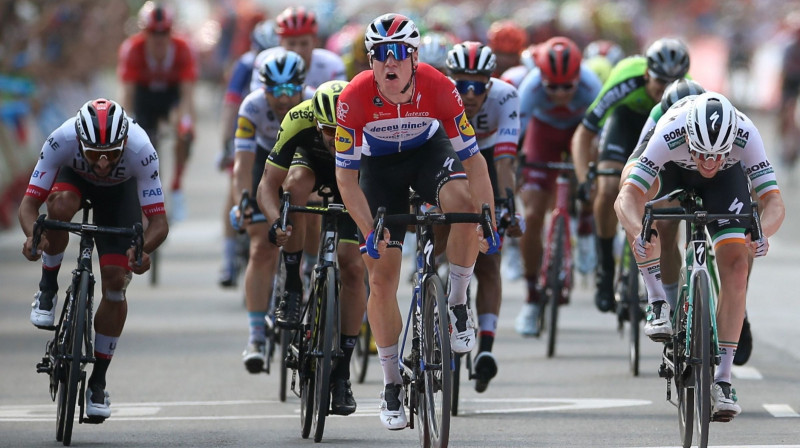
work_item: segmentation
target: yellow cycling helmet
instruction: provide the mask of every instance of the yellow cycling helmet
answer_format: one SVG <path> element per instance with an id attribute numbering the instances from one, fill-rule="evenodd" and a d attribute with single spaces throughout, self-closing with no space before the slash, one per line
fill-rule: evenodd
<path id="1" fill-rule="evenodd" d="M 336 106 L 339 96 L 348 83 L 347 81 L 335 80 L 326 82 L 320 85 L 315 92 L 312 99 L 315 118 L 320 125 L 327 126 L 337 126 L 336 115 Z"/>

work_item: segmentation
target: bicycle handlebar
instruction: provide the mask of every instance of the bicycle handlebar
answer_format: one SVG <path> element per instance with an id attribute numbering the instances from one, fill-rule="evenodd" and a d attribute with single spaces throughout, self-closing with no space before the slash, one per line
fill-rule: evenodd
<path id="1" fill-rule="evenodd" d="M 379 241 L 383 239 L 384 228 L 389 225 L 415 226 L 418 225 L 436 225 L 466 223 L 480 223 L 484 234 L 484 238 L 491 239 L 493 243 L 497 244 L 492 224 L 489 204 L 483 203 L 481 213 L 456 213 L 458 212 L 447 213 L 400 214 L 386 215 L 386 211 L 385 207 L 379 207 L 375 219 L 373 241 L 376 248 Z"/>
<path id="2" fill-rule="evenodd" d="M 136 223 L 130 227 L 121 227 L 99 226 L 91 224 L 69 222 L 46 219 L 46 215 L 42 214 L 37 219 L 33 227 L 33 242 L 31 251 L 32 255 L 36 255 L 38 246 L 41 240 L 42 233 L 46 230 L 51 230 L 66 231 L 80 235 L 86 233 L 94 235 L 100 234 L 117 236 L 130 237 L 132 245 L 135 250 L 135 257 L 137 266 L 141 265 L 144 241 L 143 231 L 143 227 L 141 223 Z"/>
<path id="3" fill-rule="evenodd" d="M 655 200 L 646 203 L 643 218 L 643 222 L 642 231 L 640 235 L 643 240 L 650 241 L 651 230 L 655 220 L 683 220 L 691 222 L 700 222 L 704 224 L 714 221 L 721 220 L 742 220 L 751 224 L 751 239 L 756 240 L 761 238 L 762 234 L 757 204 L 756 202 L 751 202 L 751 209 L 750 213 L 728 213 L 714 214 L 701 210 L 696 210 L 692 212 L 688 212 L 685 207 L 672 207 L 653 210 L 653 204 L 659 201 Z"/>

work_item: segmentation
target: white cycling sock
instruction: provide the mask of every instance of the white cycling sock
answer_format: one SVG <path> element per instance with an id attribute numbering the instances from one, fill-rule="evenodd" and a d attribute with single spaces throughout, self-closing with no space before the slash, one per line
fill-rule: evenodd
<path id="1" fill-rule="evenodd" d="M 386 347 L 377 347 L 378 354 L 383 372 L 384 376 L 384 385 L 391 384 L 400 384 L 404 383 L 400 374 L 399 365 L 398 344 Z"/>
<path id="2" fill-rule="evenodd" d="M 451 263 L 449 265 L 449 273 L 450 289 L 448 299 L 448 304 L 452 306 L 464 304 L 467 302 L 467 290 L 474 271 L 474 264 L 468 267 L 461 266 Z"/>
<path id="3" fill-rule="evenodd" d="M 106 359 L 110 360 L 113 356 L 119 339 L 119 337 L 113 337 L 104 335 L 99 333 L 95 333 L 95 341 L 94 350 L 96 358 Z"/>
<path id="4" fill-rule="evenodd" d="M 719 346 L 721 358 L 721 361 L 715 372 L 714 381 L 715 383 L 720 382 L 725 382 L 729 384 L 731 383 L 731 372 L 733 361 L 738 345 L 736 342 L 723 341 L 719 341 Z"/>
<path id="5" fill-rule="evenodd" d="M 663 288 L 665 292 L 667 303 L 670 305 L 671 309 L 675 309 L 677 303 L 679 287 L 678 282 L 674 283 L 668 284 L 663 284 Z"/>
<path id="6" fill-rule="evenodd" d="M 656 258 L 656 259 L 643 262 L 637 262 L 638 267 L 643 276 L 643 278 L 648 295 L 648 302 L 651 304 L 658 301 L 665 301 L 667 297 L 661 279 L 660 258 Z"/>

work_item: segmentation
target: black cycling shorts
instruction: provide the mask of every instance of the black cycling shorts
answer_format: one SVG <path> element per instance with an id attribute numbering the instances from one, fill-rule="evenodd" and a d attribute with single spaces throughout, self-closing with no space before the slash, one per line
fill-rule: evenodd
<path id="1" fill-rule="evenodd" d="M 464 173 L 464 168 L 441 126 L 433 137 L 419 147 L 394 154 L 376 157 L 363 156 L 361 160 L 360 178 L 359 182 L 368 202 L 373 216 L 381 206 L 385 207 L 387 215 L 409 213 L 410 205 L 409 189 L 413 189 L 425 202 L 439 206 L 439 193 L 443 185 L 450 181 L 456 173 Z M 391 236 L 389 247 L 401 248 L 406 232 L 406 226 L 388 226 Z M 364 236 L 359 233 L 359 243 L 364 242 Z"/>
<path id="2" fill-rule="evenodd" d="M 605 121 L 600 138 L 599 147 L 599 161 L 613 161 L 625 164 L 634 150 L 641 131 L 648 117 L 647 115 L 638 114 L 625 106 L 618 106 Z"/>
<path id="3" fill-rule="evenodd" d="M 738 163 L 724 170 L 720 170 L 713 178 L 705 178 L 696 171 L 682 168 L 674 163 L 670 162 L 665 164 L 659 175 L 659 191 L 656 197 L 661 197 L 679 188 L 694 188 L 703 201 L 703 208 L 710 213 L 748 213 L 750 209 L 751 198 L 749 182 L 742 164 Z M 709 233 L 715 241 L 722 231 L 746 227 L 737 221 L 726 220 L 722 222 L 714 221 L 708 225 Z"/>
<path id="4" fill-rule="evenodd" d="M 157 133 L 159 121 L 168 119 L 170 112 L 178 105 L 180 98 L 180 90 L 177 84 L 170 86 L 163 90 L 152 90 L 146 86 L 137 84 L 135 89 L 134 108 L 134 114 L 136 121 L 146 132 L 158 150 L 157 139 Z"/>
<path id="5" fill-rule="evenodd" d="M 142 209 L 138 201 L 136 179 L 131 178 L 119 184 L 111 186 L 97 186 L 85 180 L 69 167 L 64 166 L 60 169 L 52 191 L 74 191 L 82 197 L 91 200 L 92 206 L 93 223 L 98 226 L 129 227 L 141 222 Z M 106 264 L 122 265 L 127 268 L 127 261 L 122 261 L 119 257 L 108 257 L 104 260 L 105 255 L 124 255 L 131 246 L 131 239 L 125 237 L 99 234 L 95 236 L 96 247 L 102 266 Z M 115 261 L 105 262 L 111 258 L 115 258 Z"/>

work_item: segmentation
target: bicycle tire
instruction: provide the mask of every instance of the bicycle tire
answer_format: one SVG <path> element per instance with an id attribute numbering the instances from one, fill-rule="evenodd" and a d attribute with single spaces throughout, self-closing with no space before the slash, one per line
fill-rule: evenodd
<path id="1" fill-rule="evenodd" d="M 688 293 L 686 288 L 682 288 L 679 294 L 675 331 L 677 336 L 673 337 L 673 359 L 676 370 L 675 375 L 675 385 L 678 404 L 679 429 L 683 448 L 690 448 L 692 444 L 694 423 L 694 381 L 692 376 L 693 372 L 687 361 L 686 354 L 686 343 L 688 319 L 684 305 L 688 300 Z M 681 268 L 679 285 L 685 285 L 686 277 L 686 267 Z"/>
<path id="2" fill-rule="evenodd" d="M 551 254 L 549 263 L 547 267 L 547 272 L 545 290 L 547 297 L 549 310 L 547 316 L 548 320 L 547 329 L 548 333 L 547 354 L 547 358 L 552 358 L 555 354 L 555 350 L 557 335 L 557 325 L 559 306 L 559 300 L 564 287 L 564 278 L 562 278 L 564 254 L 566 245 L 565 220 L 564 216 L 557 216 L 553 225 L 553 234 L 556 237 L 550 242 L 551 246 L 550 250 Z"/>
<path id="3" fill-rule="evenodd" d="M 712 298 L 710 294 L 710 278 L 702 271 L 697 274 L 694 283 L 694 313 L 692 339 L 692 352 L 694 357 L 699 357 L 700 363 L 695 376 L 695 413 L 697 428 L 697 445 L 701 448 L 706 448 L 708 444 L 709 426 L 711 419 L 711 389 L 713 380 L 712 357 L 711 347 L 712 341 L 711 317 L 709 303 Z"/>
<path id="4" fill-rule="evenodd" d="M 640 333 L 642 316 L 642 312 L 640 302 L 639 276 L 638 267 L 634 257 L 630 253 L 627 277 L 626 298 L 628 306 L 629 316 L 629 358 L 630 370 L 633 376 L 639 376 L 640 358 Z M 627 244 L 625 250 L 630 251 L 630 247 Z"/>
<path id="5" fill-rule="evenodd" d="M 79 384 L 81 380 L 81 363 L 83 354 L 84 340 L 84 333 L 86 322 L 86 308 L 88 301 L 89 273 L 85 271 L 81 274 L 77 297 L 79 299 L 75 302 L 76 308 L 73 313 L 73 319 L 71 327 L 72 332 L 70 340 L 71 357 L 69 361 L 69 369 L 67 389 L 68 389 L 65 415 L 63 441 L 64 446 L 70 446 L 75 414 L 75 409 L 78 397 L 79 388 Z"/>
<path id="6" fill-rule="evenodd" d="M 459 354 L 454 354 L 453 360 L 453 364 L 452 393 L 452 399 L 451 408 L 450 412 L 452 416 L 458 416 L 458 411 L 460 388 L 461 366 L 461 359 L 463 355 Z"/>
<path id="7" fill-rule="evenodd" d="M 366 378 L 367 368 L 368 368 L 370 351 L 371 329 L 368 322 L 365 320 L 362 326 L 354 348 L 354 352 L 351 361 L 351 372 L 355 377 L 358 384 L 363 384 Z"/>
<path id="8" fill-rule="evenodd" d="M 306 439 L 310 436 L 313 420 L 315 380 L 312 369 L 312 364 L 310 361 L 310 340 L 306 339 L 305 331 L 298 329 L 296 333 L 298 340 L 299 347 L 298 354 L 298 370 L 300 373 L 300 395 L 301 407 L 300 411 L 301 421 L 301 438 Z M 316 311 L 311 306 L 310 317 L 313 321 Z"/>
<path id="9" fill-rule="evenodd" d="M 62 308 L 58 325 L 51 346 L 52 354 L 53 370 L 51 373 L 54 377 L 50 384 L 55 386 L 55 390 L 51 390 L 51 394 L 53 394 L 57 404 L 56 425 L 56 439 L 59 443 L 63 441 L 67 396 L 68 365 L 65 354 L 69 347 L 61 341 L 67 341 L 69 337 L 71 319 L 68 315 L 69 304 L 72 291 L 72 287 L 69 287 L 66 292 L 65 304 Z"/>
<path id="10" fill-rule="evenodd" d="M 330 409 L 330 377 L 333 365 L 333 355 L 339 342 L 334 340 L 334 330 L 337 324 L 335 313 L 336 309 L 336 276 L 333 267 L 328 267 L 325 271 L 325 276 L 317 279 L 315 294 L 323 294 L 316 300 L 321 300 L 321 310 L 314 333 L 316 342 L 314 346 L 315 370 L 314 431 L 314 442 L 320 442 L 324 431 L 325 421 Z"/>
<path id="11" fill-rule="evenodd" d="M 447 446 L 449 441 L 450 413 L 453 374 L 451 360 L 452 355 L 449 336 L 448 305 L 441 280 L 433 274 L 425 279 L 423 294 L 420 349 L 426 368 L 423 372 L 422 410 L 420 414 L 423 420 L 423 429 L 426 441 L 425 447 L 438 448 Z"/>
<path id="12" fill-rule="evenodd" d="M 279 398 L 282 403 L 286 401 L 288 385 L 288 373 L 289 369 L 286 362 L 286 359 L 288 355 L 289 346 L 291 341 L 291 332 L 284 329 L 279 330 L 280 346 L 280 359 Z"/>

